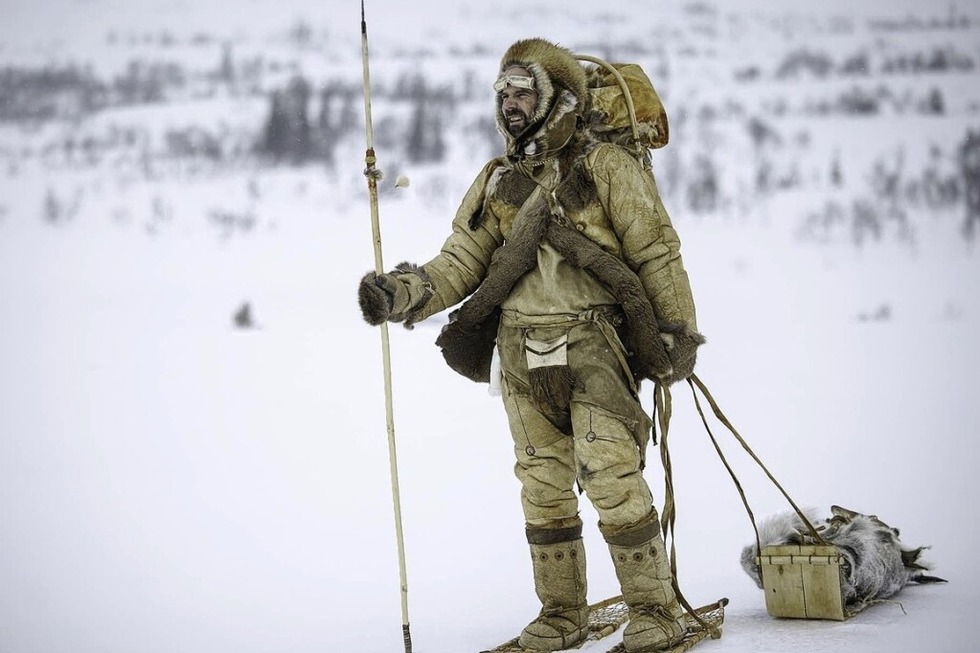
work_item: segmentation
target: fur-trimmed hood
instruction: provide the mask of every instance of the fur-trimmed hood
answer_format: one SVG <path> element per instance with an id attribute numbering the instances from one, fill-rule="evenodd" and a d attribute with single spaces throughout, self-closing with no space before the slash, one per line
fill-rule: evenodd
<path id="1" fill-rule="evenodd" d="M 541 38 L 531 38 L 518 41 L 510 46 L 502 58 L 498 72 L 503 73 L 508 67 L 519 66 L 526 68 L 535 79 L 535 88 L 539 94 L 538 107 L 531 117 L 528 128 L 516 138 L 507 131 L 499 96 L 496 101 L 496 127 L 506 141 L 506 152 L 509 157 L 539 159 L 548 158 L 567 143 L 574 133 L 579 119 L 586 105 L 588 96 L 586 71 L 571 51 Z"/>

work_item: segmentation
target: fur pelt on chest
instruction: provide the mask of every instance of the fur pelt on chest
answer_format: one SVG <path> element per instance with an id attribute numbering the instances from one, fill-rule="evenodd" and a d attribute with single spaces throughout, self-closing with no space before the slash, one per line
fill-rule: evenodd
<path id="1" fill-rule="evenodd" d="M 488 185 L 487 195 L 520 208 L 504 244 L 494 254 L 484 280 L 470 298 L 456 311 L 450 314 L 450 321 L 442 331 L 436 341 L 448 363 L 454 370 L 475 381 L 488 382 L 492 354 L 500 313 L 499 308 L 520 278 L 537 265 L 537 251 L 542 242 L 547 242 L 572 266 L 587 271 L 610 291 L 622 307 L 625 319 L 625 346 L 632 371 L 636 378 L 655 378 L 670 372 L 671 363 L 658 332 L 657 317 L 638 276 L 618 257 L 604 249 L 571 226 L 566 216 L 598 200 L 595 186 L 584 164 L 585 147 L 581 147 L 558 160 L 560 180 L 552 192 L 535 193 L 536 182 L 512 167 L 500 171 L 493 183 Z M 482 210 L 471 216 L 470 227 L 477 230 L 485 216 Z"/>
<path id="2" fill-rule="evenodd" d="M 577 159 L 569 166 L 562 166 L 559 160 L 559 172 L 562 181 L 556 186 L 552 200 L 553 208 L 561 207 L 560 212 L 567 214 L 579 211 L 590 205 L 599 203 L 595 185 L 585 166 L 584 156 Z M 516 209 L 522 207 L 537 187 L 537 183 L 519 170 L 508 167 L 500 167 L 494 173 L 487 186 L 487 196 Z M 479 210 L 470 218 L 469 227 L 474 230 L 480 227 L 485 217 L 484 210 Z"/>

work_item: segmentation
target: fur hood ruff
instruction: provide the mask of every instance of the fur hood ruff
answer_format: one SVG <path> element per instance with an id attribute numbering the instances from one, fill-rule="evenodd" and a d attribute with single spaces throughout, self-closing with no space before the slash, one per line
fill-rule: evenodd
<path id="1" fill-rule="evenodd" d="M 509 67 L 520 66 L 529 70 L 535 81 L 535 87 L 538 93 L 538 107 L 530 119 L 528 128 L 517 137 L 512 136 L 506 127 L 499 96 L 496 101 L 496 128 L 505 140 L 507 155 L 512 158 L 527 159 L 531 161 L 547 159 L 566 145 L 574 133 L 587 102 L 588 97 L 586 69 L 580 65 L 572 52 L 538 37 L 515 42 L 502 57 L 498 73 L 502 73 Z"/>

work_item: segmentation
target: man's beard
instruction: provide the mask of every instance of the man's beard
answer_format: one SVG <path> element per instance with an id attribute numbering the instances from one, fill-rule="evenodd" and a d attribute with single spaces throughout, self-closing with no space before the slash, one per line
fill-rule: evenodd
<path id="1" fill-rule="evenodd" d="M 505 124 L 508 131 L 512 136 L 516 137 L 526 129 L 529 123 L 529 117 L 520 110 L 518 109 L 512 109 L 510 112 L 504 115 Z M 516 122 L 511 122 L 511 117 L 518 116 L 522 119 Z"/>

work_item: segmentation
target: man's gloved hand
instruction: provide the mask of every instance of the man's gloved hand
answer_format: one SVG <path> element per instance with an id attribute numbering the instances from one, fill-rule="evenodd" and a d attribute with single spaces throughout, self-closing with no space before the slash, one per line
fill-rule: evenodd
<path id="1" fill-rule="evenodd" d="M 395 290 L 385 290 L 386 286 L 390 288 L 398 283 L 392 276 L 384 274 L 379 277 L 374 271 L 366 274 L 361 280 L 358 291 L 358 299 L 364 321 L 373 326 L 377 326 L 387 321 L 391 313 L 394 303 Z"/>
<path id="2" fill-rule="evenodd" d="M 672 366 L 672 373 L 669 378 L 664 380 L 668 385 L 687 378 L 694 372 L 697 348 L 706 341 L 704 336 L 699 333 L 685 329 L 665 328 L 661 325 L 661 331 L 659 335 L 664 344 Z"/>
<path id="3" fill-rule="evenodd" d="M 374 272 L 367 273 L 361 280 L 358 291 L 359 304 L 365 321 L 374 326 L 380 325 L 386 321 L 397 322 L 405 321 L 411 311 L 421 305 L 431 294 L 431 288 L 422 275 L 422 271 L 415 266 L 401 264 L 391 273 L 378 275 Z"/>

